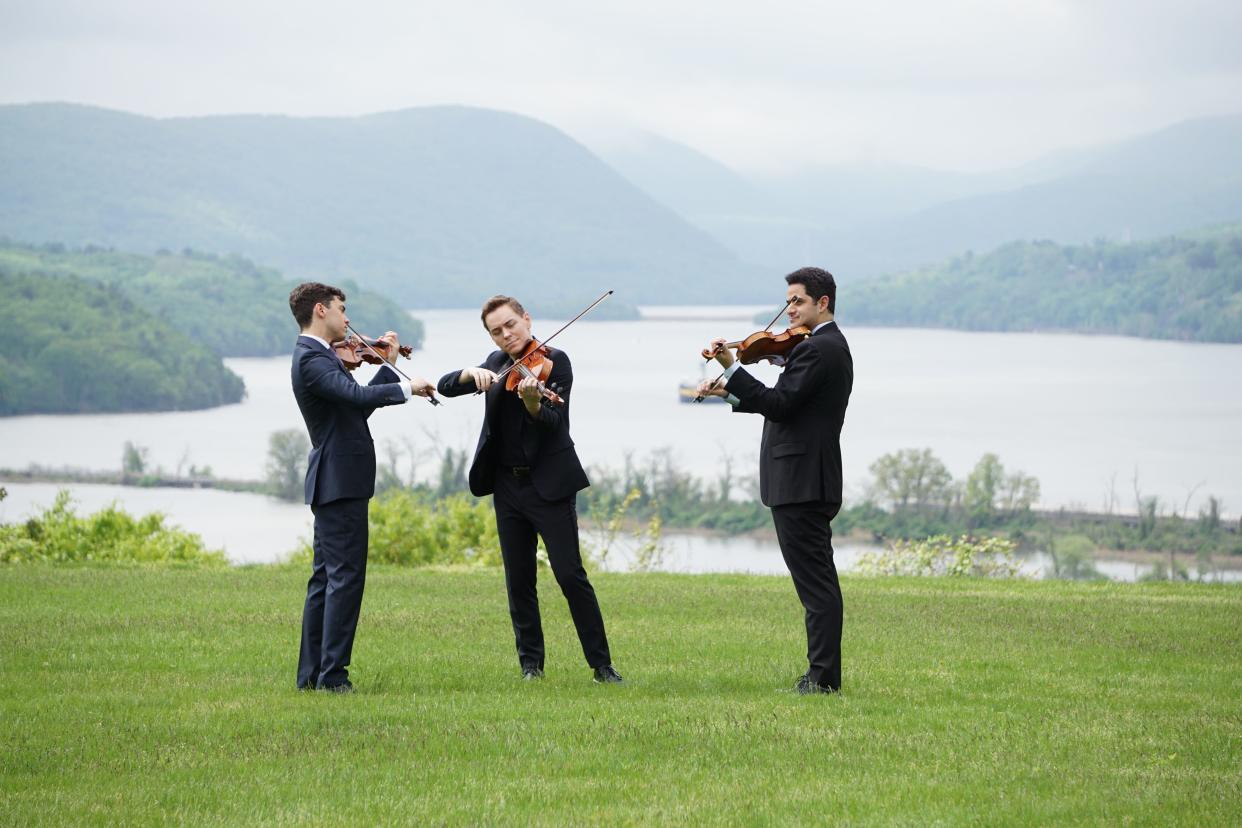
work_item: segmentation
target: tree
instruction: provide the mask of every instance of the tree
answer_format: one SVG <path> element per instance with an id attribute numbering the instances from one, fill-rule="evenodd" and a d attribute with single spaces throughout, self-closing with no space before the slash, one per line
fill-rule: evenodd
<path id="1" fill-rule="evenodd" d="M 1008 475 L 996 454 L 987 453 L 978 462 L 966 481 L 964 500 L 965 511 L 969 519 L 977 525 L 985 524 L 1002 515 L 1015 516 L 1028 511 L 1040 497 L 1040 485 L 1038 479 L 1018 471 Z"/>
<path id="2" fill-rule="evenodd" d="M 148 458 L 148 448 L 136 445 L 130 441 L 125 441 L 123 448 L 122 468 L 124 476 L 140 476 L 145 472 Z"/>
<path id="3" fill-rule="evenodd" d="M 310 447 L 308 437 L 299 429 L 288 429 L 274 432 L 270 435 L 267 465 L 267 483 L 272 494 L 284 500 L 296 501 L 302 497 L 307 461 L 307 457 Z"/>
<path id="4" fill-rule="evenodd" d="M 997 497 L 1004 484 L 1004 469 L 997 455 L 990 453 L 985 453 L 968 476 L 965 488 L 964 505 L 969 516 L 978 520 L 986 520 L 994 514 Z"/>
<path id="5" fill-rule="evenodd" d="M 929 449 L 904 449 L 882 456 L 872 463 L 869 470 L 873 476 L 872 492 L 874 497 L 890 504 L 894 510 L 915 509 L 922 510 L 947 507 L 953 499 L 952 478 L 946 467 Z"/>
<path id="6" fill-rule="evenodd" d="M 451 447 L 445 446 L 441 453 L 441 459 L 436 490 L 436 496 L 442 498 L 468 489 L 467 474 L 467 467 L 468 455 L 464 449 L 456 450 Z"/>

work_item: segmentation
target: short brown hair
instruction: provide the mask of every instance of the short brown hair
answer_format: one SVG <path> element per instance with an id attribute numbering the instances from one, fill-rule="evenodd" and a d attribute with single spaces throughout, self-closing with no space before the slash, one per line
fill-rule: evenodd
<path id="1" fill-rule="evenodd" d="M 292 290 L 289 296 L 289 303 L 291 311 L 300 329 L 305 330 L 310 324 L 314 307 L 318 303 L 330 304 L 332 298 L 339 298 L 343 303 L 347 297 L 341 289 L 318 282 L 307 282 L 299 285 Z"/>
<path id="2" fill-rule="evenodd" d="M 486 316 L 503 305 L 507 305 L 519 315 L 523 315 L 527 312 L 518 300 L 512 297 L 504 295 L 494 295 L 485 302 L 483 306 L 480 318 L 486 328 Z"/>

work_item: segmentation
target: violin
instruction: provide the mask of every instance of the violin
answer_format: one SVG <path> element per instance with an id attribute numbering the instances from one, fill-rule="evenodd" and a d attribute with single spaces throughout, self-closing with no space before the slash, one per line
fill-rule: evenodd
<path id="1" fill-rule="evenodd" d="M 811 335 L 811 330 L 805 326 L 796 326 L 779 333 L 775 333 L 765 329 L 750 335 L 743 340 L 724 343 L 720 348 L 736 349 L 737 353 L 737 360 L 744 364 L 753 364 L 766 359 L 773 365 L 783 366 L 789 354 L 795 346 Z M 701 354 L 706 361 L 715 357 L 719 349 L 703 349 Z"/>
<path id="2" fill-rule="evenodd" d="M 386 354 L 389 347 L 389 342 L 372 339 L 361 334 L 347 325 L 349 333 L 344 339 L 332 343 L 331 347 L 347 370 L 351 372 L 364 362 L 380 365 L 388 364 L 395 372 L 408 381 L 413 382 L 411 377 L 386 359 L 378 350 L 382 348 Z M 413 350 L 411 346 L 399 345 L 397 354 L 409 360 Z M 439 406 L 440 402 L 432 394 L 425 397 L 432 406 Z"/>
<path id="3" fill-rule="evenodd" d="M 524 350 L 523 354 L 497 375 L 496 380 L 504 379 L 506 390 L 516 392 L 522 380 L 528 378 L 535 378 L 541 397 L 554 405 L 564 405 L 564 400 L 546 383 L 554 366 L 545 345 L 614 293 L 610 288 L 540 344 L 533 336 Z"/>
<path id="4" fill-rule="evenodd" d="M 389 343 L 350 333 L 342 340 L 331 343 L 331 347 L 347 370 L 352 372 L 364 362 L 371 364 L 381 365 L 387 362 L 377 351 L 387 351 Z M 399 355 L 407 359 L 411 357 L 413 347 L 406 345 L 399 345 L 398 350 Z"/>
<path id="5" fill-rule="evenodd" d="M 765 359 L 775 366 L 783 366 L 789 353 L 798 344 L 811 335 L 812 331 L 804 326 L 792 327 L 781 333 L 772 333 L 770 329 L 791 304 L 790 298 L 763 330 L 750 335 L 741 341 L 725 343 L 721 346 L 704 349 L 701 354 L 705 360 L 711 360 L 724 348 L 732 348 L 737 350 L 737 360 L 743 364 L 752 364 Z M 695 397 L 694 402 L 699 403 L 705 398 L 702 393 Z M 721 373 L 712 384 L 718 383 L 725 374 Z"/>
<path id="6" fill-rule="evenodd" d="M 546 347 L 532 337 L 522 355 L 516 359 L 505 377 L 505 390 L 516 392 L 523 379 L 532 378 L 536 380 L 541 397 L 556 405 L 564 405 L 564 400 L 553 390 L 546 385 L 554 366 Z"/>

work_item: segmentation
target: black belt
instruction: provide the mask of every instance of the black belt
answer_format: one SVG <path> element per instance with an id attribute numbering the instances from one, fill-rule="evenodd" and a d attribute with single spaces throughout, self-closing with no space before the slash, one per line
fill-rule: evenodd
<path id="1" fill-rule="evenodd" d="M 501 470 L 517 478 L 528 477 L 531 473 L 531 466 L 500 466 Z"/>

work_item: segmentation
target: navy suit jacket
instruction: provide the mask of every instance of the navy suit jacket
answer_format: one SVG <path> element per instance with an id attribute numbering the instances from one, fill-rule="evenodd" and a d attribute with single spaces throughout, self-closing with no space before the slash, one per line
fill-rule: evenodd
<path id="1" fill-rule="evenodd" d="M 726 384 L 726 390 L 741 401 L 734 411 L 764 415 L 760 456 L 760 492 L 762 502 L 769 507 L 798 503 L 815 502 L 840 505 L 842 498 L 842 471 L 840 436 L 853 381 L 852 359 L 846 340 L 834 321 L 825 325 L 793 349 L 775 386 L 769 388 L 740 367 Z"/>
<path id="2" fill-rule="evenodd" d="M 522 446 L 531 463 L 531 481 L 540 497 L 546 500 L 564 499 L 589 486 L 589 481 L 576 453 L 569 429 L 570 396 L 573 382 L 572 366 L 566 352 L 548 347 L 553 369 L 547 381 L 556 388 L 565 405 L 556 406 L 543 399 L 536 417 L 523 412 Z M 494 493 L 498 460 L 496 454 L 500 429 L 498 419 L 502 394 L 507 393 L 503 381 L 494 385 L 486 392 L 485 416 L 468 478 L 471 492 L 479 497 Z M 460 383 L 460 370 L 445 374 L 438 382 L 438 392 L 446 398 L 476 392 L 474 382 Z M 499 373 L 512 361 L 502 350 L 495 350 L 478 366 Z"/>
<path id="3" fill-rule="evenodd" d="M 322 504 L 345 498 L 370 498 L 374 493 L 376 462 L 373 440 L 366 421 L 377 407 L 404 403 L 406 399 L 397 373 L 385 364 L 366 387 L 354 380 L 337 357 L 312 338 L 299 336 L 292 359 L 292 388 L 312 443 L 305 481 L 305 503 Z"/>

